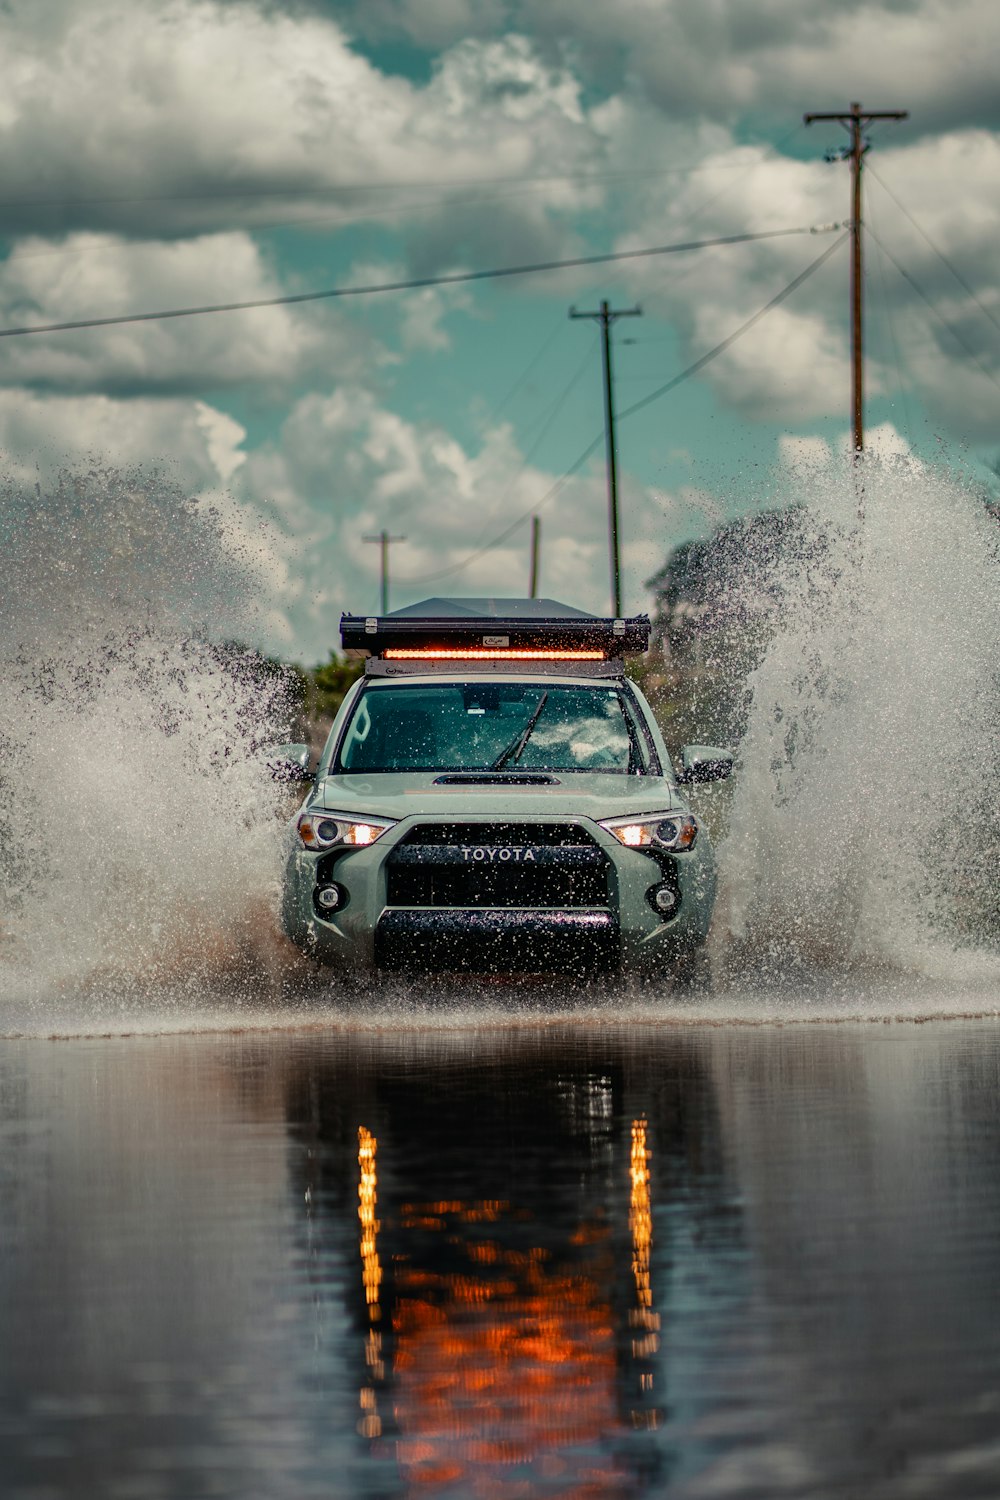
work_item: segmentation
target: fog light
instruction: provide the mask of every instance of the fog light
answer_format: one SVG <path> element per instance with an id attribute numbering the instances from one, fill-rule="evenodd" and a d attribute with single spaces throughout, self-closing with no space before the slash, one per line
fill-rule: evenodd
<path id="1" fill-rule="evenodd" d="M 342 899 L 342 893 L 337 885 L 326 885 L 316 889 L 316 903 L 324 912 L 332 912 L 340 906 Z"/>
<path id="2" fill-rule="evenodd" d="M 675 912 L 680 902 L 680 892 L 672 886 L 664 884 L 654 888 L 651 894 L 653 907 L 663 916 L 669 916 Z"/>

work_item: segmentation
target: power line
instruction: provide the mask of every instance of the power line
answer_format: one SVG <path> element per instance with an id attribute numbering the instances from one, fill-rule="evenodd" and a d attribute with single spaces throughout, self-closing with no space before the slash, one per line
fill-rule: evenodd
<path id="1" fill-rule="evenodd" d="M 556 419 L 590 363 L 590 350 L 588 349 L 582 357 L 575 371 L 561 392 L 549 406 L 537 419 L 540 423 L 525 454 L 525 465 L 533 459 Z M 529 422 L 526 426 L 526 436 L 535 427 L 535 423 Z"/>
<path id="2" fill-rule="evenodd" d="M 888 328 L 890 345 L 895 365 L 898 391 L 902 406 L 905 425 L 905 434 L 912 448 L 914 444 L 914 431 L 910 416 L 906 385 L 890 300 L 887 291 L 886 282 L 887 278 L 885 265 L 886 257 L 881 245 L 873 236 L 873 240 L 879 253 L 877 260 L 880 286 L 885 313 L 885 321 Z"/>
<path id="3" fill-rule="evenodd" d="M 692 210 L 688 210 L 685 215 L 686 222 L 692 226 L 698 223 L 709 210 L 732 192 L 734 184 L 729 182 L 706 198 Z M 804 122 L 800 120 L 788 132 L 773 143 L 768 143 L 762 154 L 753 165 L 768 161 L 773 157 L 778 157 L 789 141 L 804 129 Z M 674 280 L 674 286 L 693 270 L 693 263 L 688 263 L 687 267 L 679 270 Z M 748 165 L 744 160 L 733 164 L 745 171 Z M 835 225 L 829 227 L 836 228 L 841 226 Z"/>
<path id="4" fill-rule="evenodd" d="M 558 337 L 564 326 L 560 317 L 555 323 L 548 335 L 503 397 L 493 408 L 492 417 L 495 420 L 519 391 Z"/>
<path id="5" fill-rule="evenodd" d="M 852 208 L 850 224 L 851 246 L 851 327 L 853 450 L 856 455 L 861 455 L 864 445 L 862 260 L 862 166 L 870 146 L 862 131 L 874 121 L 903 121 L 909 118 L 907 111 L 877 111 L 863 110 L 859 102 L 854 101 L 848 110 L 829 113 L 806 113 L 803 118 L 806 126 L 815 121 L 837 121 L 848 129 L 851 145 L 841 153 L 834 153 L 832 159 L 847 159 L 851 164 Z"/>
<path id="6" fill-rule="evenodd" d="M 771 310 L 785 300 L 820 268 L 849 237 L 846 231 L 785 287 L 735 331 L 679 374 L 646 397 L 617 414 L 619 420 L 625 419 L 695 375 L 711 361 L 726 350 Z M 420 584 L 436 581 L 462 571 L 483 555 L 505 542 L 528 516 L 539 512 L 550 503 L 579 471 L 605 439 L 601 431 L 578 456 L 572 465 L 553 484 L 540 500 L 521 513 L 497 537 L 477 548 L 463 560 L 437 572 L 405 580 L 409 584 Z"/>
<path id="7" fill-rule="evenodd" d="M 769 312 L 784 301 L 832 256 L 848 237 L 849 232 L 845 232 L 799 275 L 730 335 L 693 364 L 646 396 L 618 413 L 618 420 L 624 420 L 659 398 L 698 372 L 707 364 L 727 349 Z"/>
<path id="8" fill-rule="evenodd" d="M 590 363 L 591 352 L 588 348 L 577 368 L 545 416 L 544 424 L 523 456 L 521 464 L 507 485 L 501 503 L 505 503 L 512 489 L 527 468 L 551 427 L 555 419 Z M 455 571 L 459 571 L 467 565 L 463 562 L 440 571 L 406 580 L 409 585 L 432 581 L 446 576 Z M 498 544 L 515 530 L 529 512 L 522 513 L 509 529 L 499 538 L 495 538 L 474 554 L 476 556 Z M 578 462 L 583 462 L 593 449 L 593 444 Z M 483 529 L 487 529 L 492 520 L 492 515 Z M 550 496 L 546 496 L 541 503 L 545 504 Z"/>
<path id="9" fill-rule="evenodd" d="M 376 536 L 366 535 L 361 539 L 366 543 L 374 543 L 380 545 L 380 589 L 381 611 L 383 616 L 389 613 L 389 549 L 391 543 L 406 541 L 406 536 L 392 536 L 388 530 L 384 529 Z"/>
<path id="10" fill-rule="evenodd" d="M 609 182 L 677 176 L 689 176 L 721 171 L 743 171 L 745 162 L 718 163 L 702 162 L 697 164 L 655 169 L 636 169 L 625 171 L 516 174 L 495 177 L 419 179 L 378 182 L 368 180 L 315 186 L 291 185 L 270 188 L 264 187 L 228 188 L 219 186 L 196 191 L 154 194 L 98 194 L 60 198 L 26 197 L 0 199 L 0 209 L 51 207 L 61 209 L 105 204 L 162 203 L 237 201 L 264 198 L 288 199 L 334 197 L 343 194 L 371 195 L 390 192 L 430 189 L 444 190 L 473 186 L 478 188 L 519 184 L 545 186 L 555 182 Z M 766 150 L 776 153 L 801 126 L 797 125 L 794 130 Z"/>
<path id="11" fill-rule="evenodd" d="M 931 238 L 892 190 L 869 164 L 868 172 L 892 200 L 975 303 L 984 316 L 1000 329 L 1000 319 L 982 302 L 973 288 Z"/>
<path id="12" fill-rule="evenodd" d="M 935 317 L 992 384 L 1000 390 L 1000 382 L 992 372 L 984 363 L 983 356 L 972 348 L 954 326 L 947 321 L 940 312 L 933 301 L 916 280 L 900 263 L 880 238 L 877 237 L 872 229 L 868 225 L 867 232 L 894 266 L 896 270 L 926 304 Z"/>
<path id="13" fill-rule="evenodd" d="M 550 488 L 540 500 L 518 515 L 515 520 L 496 537 L 479 547 L 460 562 L 434 573 L 405 580 L 408 584 L 433 582 L 462 571 L 481 556 L 499 546 L 513 534 L 529 515 L 540 511 L 549 504 L 603 442 L 604 435 L 601 431 L 568 469 Z"/>
<path id="14" fill-rule="evenodd" d="M 607 301 L 603 300 L 598 311 L 579 312 L 571 307 L 569 315 L 571 319 L 593 319 L 600 323 L 602 336 L 603 373 L 609 525 L 609 546 L 611 567 L 612 601 L 612 613 L 617 618 L 622 614 L 620 570 L 619 514 L 617 492 L 617 468 L 614 423 L 613 380 L 611 346 L 611 326 L 620 317 L 636 317 L 642 315 L 639 306 L 626 309 L 612 309 Z"/>
<path id="15" fill-rule="evenodd" d="M 235 227 L 258 233 L 287 228 L 317 230 L 332 225 L 339 227 L 385 216 L 395 219 L 408 214 L 436 212 L 446 205 L 451 211 L 507 202 L 533 191 L 546 189 L 552 182 L 609 183 L 636 178 L 742 171 L 745 163 L 737 162 L 650 172 L 591 174 L 561 174 L 548 177 L 500 178 L 471 181 L 455 180 L 454 188 L 475 185 L 476 195 L 448 192 L 435 197 L 393 201 L 381 204 L 343 204 L 331 213 L 262 218 L 244 214 L 232 220 L 223 228 L 206 232 L 228 232 Z M 33 206 L 61 209 L 92 204 L 194 202 L 231 198 L 323 197 L 345 192 L 358 193 L 438 186 L 438 184 L 347 184 L 343 188 L 267 190 L 228 193 L 58 200 L 0 200 L 0 209 Z M 103 245 L 113 247 L 122 244 L 121 235 L 92 236 L 87 246 L 65 244 L 29 251 L 15 249 L 7 258 L 8 263 L 44 258 L 80 257 Z M 729 191 L 725 187 L 706 201 L 705 208 Z M 483 192 L 493 186 L 510 191 Z M 692 223 L 701 217 L 701 208 L 694 213 Z"/>
<path id="16" fill-rule="evenodd" d="M 387 283 L 332 288 L 326 290 L 244 301 L 68 321 L 43 325 L 21 326 L 0 329 L 0 338 L 53 333 L 210 314 L 306 303 L 321 300 L 419 289 L 527 275 L 569 268 L 625 261 L 696 250 L 717 246 L 799 235 L 827 233 L 839 228 L 839 223 L 733 235 L 695 241 L 515 266 L 446 274 Z"/>
<path id="17" fill-rule="evenodd" d="M 501 188 L 508 184 L 508 179 L 491 179 L 476 183 L 476 195 L 450 193 L 436 197 L 363 206 L 344 205 L 332 213 L 262 218 L 247 214 L 231 220 L 226 228 L 207 232 L 229 232 L 236 228 L 259 233 L 288 228 L 314 230 L 333 225 L 339 227 L 381 217 L 396 219 L 411 213 L 432 213 L 446 206 L 451 211 L 507 202 L 522 196 L 525 191 L 545 188 L 553 181 L 616 181 L 618 177 L 663 175 L 638 173 L 585 177 L 524 178 L 522 190 L 515 186 L 519 179 L 509 179 L 510 191 L 482 192 L 494 182 Z M 6 260 L 11 263 L 42 258 L 80 256 L 102 246 L 118 246 L 123 242 L 120 235 L 95 236 L 87 246 L 65 244 L 38 250 L 14 250 Z M 175 201 L 167 198 L 135 199 L 79 200 L 82 207 L 88 202 L 158 202 Z M 744 168 L 742 162 L 704 167 L 704 172 L 733 171 Z M 728 190 L 724 188 L 707 201 L 712 204 Z M 39 199 L 42 206 L 62 207 L 56 200 L 49 205 Z M 681 169 L 693 174 L 702 168 Z M 196 195 L 191 201 L 200 201 L 205 195 Z M 699 209 L 693 216 L 693 221 L 702 216 Z M 278 195 L 264 191 L 262 197 Z M 289 190 L 287 197 L 296 196 Z"/>

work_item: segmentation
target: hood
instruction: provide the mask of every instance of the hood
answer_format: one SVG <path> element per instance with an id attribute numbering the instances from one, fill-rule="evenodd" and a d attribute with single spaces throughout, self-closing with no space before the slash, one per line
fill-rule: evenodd
<path id="1" fill-rule="evenodd" d="M 616 816 L 671 810 L 682 805 L 675 787 L 666 778 L 586 772 L 554 774 L 551 784 L 533 785 L 524 783 L 435 785 L 440 772 L 409 772 L 368 775 L 339 775 L 323 778 L 312 801 L 328 810 L 373 815 L 399 820 L 411 816 L 484 817 L 586 816 L 596 821 Z"/>

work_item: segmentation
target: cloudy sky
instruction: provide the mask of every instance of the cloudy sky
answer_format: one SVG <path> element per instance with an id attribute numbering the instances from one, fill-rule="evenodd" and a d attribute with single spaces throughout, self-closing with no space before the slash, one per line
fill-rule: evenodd
<path id="1" fill-rule="evenodd" d="M 238 538 L 265 538 L 269 556 L 260 640 L 305 663 L 326 658 L 341 608 L 365 613 L 378 605 L 378 549 L 364 538 L 390 529 L 394 605 L 441 593 L 526 593 L 531 513 L 542 517 L 542 592 L 589 609 L 609 607 L 604 461 L 603 424 L 598 327 L 568 309 L 643 308 L 614 327 L 626 608 L 646 607 L 642 585 L 673 545 L 749 508 L 781 504 L 801 493 L 811 463 L 843 448 L 848 428 L 848 256 L 832 225 L 849 217 L 849 168 L 825 158 L 848 140 L 838 124 L 802 125 L 804 111 L 909 109 L 909 122 L 872 127 L 865 207 L 869 422 L 875 444 L 964 466 L 987 482 L 1000 445 L 1000 297 L 995 266 L 1000 235 L 1000 9 L 993 0 L 654 0 L 265 0 L 7 0 L 0 8 L 5 77 L 0 113 L 4 216 L 0 329 L 437 277 L 751 233 L 807 231 L 694 251 L 521 276 L 0 340 L 0 451 L 14 476 L 87 461 L 151 465 L 222 508 Z M 745 324 L 833 245 L 828 261 L 693 377 L 654 394 Z"/>

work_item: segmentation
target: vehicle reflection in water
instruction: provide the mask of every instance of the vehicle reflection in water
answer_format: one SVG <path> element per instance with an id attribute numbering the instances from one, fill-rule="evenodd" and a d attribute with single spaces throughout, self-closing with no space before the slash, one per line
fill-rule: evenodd
<path id="1" fill-rule="evenodd" d="M 0 1054 L 0 1481 L 4 1500 L 189 1500 L 375 1500 L 664 1495 L 677 1500 L 826 1500 L 855 1494 L 869 1500 L 976 1500 L 1000 1494 L 1000 1173 L 1000 1027 L 994 1022 L 913 1027 L 558 1024 L 339 1030 L 8 1042 Z"/>
<path id="2" fill-rule="evenodd" d="M 596 1063 L 567 1060 L 547 1078 L 527 1055 L 483 1059 L 483 1068 L 436 1081 L 383 1055 L 364 1079 L 315 1070 L 294 1085 L 292 1113 L 320 1175 L 303 1192 L 327 1219 L 311 1229 L 336 1241 L 344 1231 L 342 1204 L 357 1202 L 358 1431 L 376 1462 L 392 1462 L 407 1493 L 490 1496 L 538 1493 L 582 1496 L 633 1493 L 640 1475 L 666 1477 L 669 1457 L 654 1438 L 661 1420 L 655 1384 L 661 1321 L 653 1286 L 653 1143 L 647 1115 L 628 1113 L 636 1082 L 613 1052 Z M 681 1077 L 662 1081 L 674 1098 L 668 1117 L 681 1130 L 664 1142 L 682 1176 L 686 1101 L 694 1107 L 701 1073 L 691 1053 Z M 352 1146 L 353 1191 L 328 1175 L 342 1173 Z"/>

